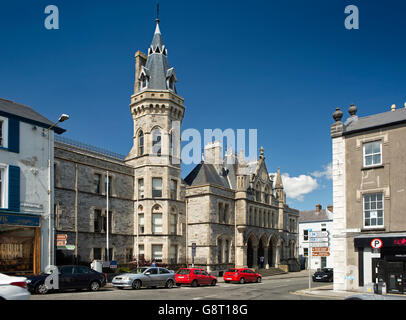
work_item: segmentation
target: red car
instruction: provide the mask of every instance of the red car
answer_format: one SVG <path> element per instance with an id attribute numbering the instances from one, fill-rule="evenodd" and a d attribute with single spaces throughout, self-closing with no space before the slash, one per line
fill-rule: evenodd
<path id="1" fill-rule="evenodd" d="M 245 268 L 241 268 L 237 269 L 230 269 L 226 272 L 224 273 L 223 278 L 226 283 L 235 282 L 239 282 L 237 283 L 243 284 L 246 282 L 255 282 L 260 283 L 262 279 L 262 276 L 258 273 L 249 269 Z"/>
<path id="2" fill-rule="evenodd" d="M 217 278 L 214 276 L 208 274 L 204 269 L 194 268 L 180 268 L 175 275 L 176 286 L 186 285 L 190 285 L 194 287 L 201 285 L 208 285 L 215 286 L 217 282 Z"/>

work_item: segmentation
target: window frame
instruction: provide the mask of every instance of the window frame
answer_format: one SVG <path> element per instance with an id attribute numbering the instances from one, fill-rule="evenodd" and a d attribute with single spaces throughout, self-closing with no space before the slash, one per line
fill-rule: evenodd
<path id="1" fill-rule="evenodd" d="M 163 179 L 160 177 L 152 177 L 151 181 L 151 185 L 152 191 L 151 189 L 152 193 L 151 191 L 152 195 L 152 198 L 162 198 L 163 196 Z M 156 189 L 155 190 L 156 191 L 160 191 L 160 195 L 159 196 L 155 195 L 154 196 L 154 180 L 160 180 L 161 184 L 160 185 L 160 190 Z"/>
<path id="2" fill-rule="evenodd" d="M 385 219 L 384 200 L 384 192 L 376 192 L 374 193 L 365 193 L 362 195 L 363 211 L 363 228 L 366 229 L 370 229 L 383 228 L 385 224 L 384 217 Z M 366 222 L 365 213 L 365 197 L 367 196 L 371 196 L 375 195 L 377 199 L 378 193 L 382 195 L 382 199 L 380 200 L 382 203 L 382 208 L 380 209 L 376 208 L 377 213 L 376 224 L 367 226 L 365 223 Z M 378 224 L 378 210 L 382 210 L 382 225 Z M 368 211 L 372 211 L 371 207 Z M 378 200 L 375 201 L 378 205 Z"/>
<path id="3" fill-rule="evenodd" d="M 7 118 L 0 116 L 0 134 L 1 132 L 0 139 L 0 148 L 4 149 L 8 149 L 8 118 Z"/>
<path id="4" fill-rule="evenodd" d="M 382 140 L 375 140 L 373 141 L 364 142 L 363 145 L 363 167 L 367 168 L 372 167 L 379 166 L 383 164 Z M 372 153 L 367 155 L 366 152 L 366 147 L 368 144 L 372 144 L 375 143 L 379 143 L 379 147 L 380 149 L 379 153 Z M 374 155 L 376 155 L 379 154 L 380 156 L 380 162 L 378 163 L 373 163 L 369 165 L 366 164 L 366 157 L 368 156 L 372 156 L 372 160 Z"/>
<path id="5" fill-rule="evenodd" d="M 0 163 L 0 208 L 4 209 L 8 209 L 8 165 Z"/>
<path id="6" fill-rule="evenodd" d="M 162 234 L 163 234 L 163 213 L 161 212 L 154 212 L 156 213 L 152 213 L 151 218 L 151 224 L 152 230 L 151 230 L 153 235 Z M 160 232 L 156 231 L 156 229 L 159 224 L 157 225 L 155 222 L 155 220 L 158 215 L 160 215 L 161 224 L 160 225 L 161 230 Z"/>

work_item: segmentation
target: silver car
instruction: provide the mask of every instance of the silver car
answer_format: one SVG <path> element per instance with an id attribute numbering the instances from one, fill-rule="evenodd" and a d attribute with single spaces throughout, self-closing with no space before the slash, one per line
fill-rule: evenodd
<path id="1" fill-rule="evenodd" d="M 155 287 L 162 286 L 168 288 L 172 288 L 175 284 L 175 275 L 174 271 L 165 268 L 159 267 L 142 267 L 131 271 L 132 272 L 119 275 L 113 278 L 112 285 L 120 289 L 126 288 L 139 289 L 142 287 Z"/>

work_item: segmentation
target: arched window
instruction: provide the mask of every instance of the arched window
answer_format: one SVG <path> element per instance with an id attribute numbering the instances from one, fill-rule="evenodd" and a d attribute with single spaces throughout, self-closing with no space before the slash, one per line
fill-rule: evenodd
<path id="1" fill-rule="evenodd" d="M 170 150 L 169 148 L 170 156 L 174 157 L 172 156 L 174 156 L 173 151 L 174 153 L 173 148 L 173 134 L 171 131 L 169 134 L 169 140 Z"/>
<path id="2" fill-rule="evenodd" d="M 259 202 L 261 201 L 261 193 L 260 186 L 258 183 L 256 186 L 256 201 Z"/>
<path id="3" fill-rule="evenodd" d="M 219 264 L 223 262 L 223 256 L 222 252 L 223 254 L 222 240 L 220 239 L 218 239 L 218 244 L 217 248 L 218 252 L 218 262 Z"/>
<path id="4" fill-rule="evenodd" d="M 159 128 L 155 128 L 152 132 L 152 154 L 155 155 L 160 156 L 161 154 L 161 132 Z"/>
<path id="5" fill-rule="evenodd" d="M 230 253 L 230 244 L 229 240 L 225 240 L 225 263 L 229 263 Z"/>
<path id="6" fill-rule="evenodd" d="M 269 202 L 270 199 L 269 190 L 268 186 L 265 187 L 264 196 L 264 201 L 266 204 L 270 204 L 270 200 Z"/>
<path id="7" fill-rule="evenodd" d="M 175 208 L 172 208 L 170 216 L 170 234 L 175 235 L 177 234 L 177 223 L 178 217 Z"/>
<path id="8" fill-rule="evenodd" d="M 143 131 L 140 131 L 138 135 L 138 154 L 139 156 L 144 155 L 144 135 Z"/>

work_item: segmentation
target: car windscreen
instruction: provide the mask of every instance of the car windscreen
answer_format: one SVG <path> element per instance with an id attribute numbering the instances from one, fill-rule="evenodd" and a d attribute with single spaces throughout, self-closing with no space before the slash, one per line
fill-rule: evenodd
<path id="1" fill-rule="evenodd" d="M 131 270 L 130 274 L 131 273 L 136 274 L 141 274 L 145 272 L 148 268 L 139 268 L 135 269 Z"/>
<path id="2" fill-rule="evenodd" d="M 177 271 L 177 274 L 186 275 L 184 274 L 189 274 L 191 270 L 189 269 L 181 269 Z"/>
<path id="3" fill-rule="evenodd" d="M 226 272 L 232 272 L 235 273 L 240 271 L 237 269 L 230 269 Z"/>

